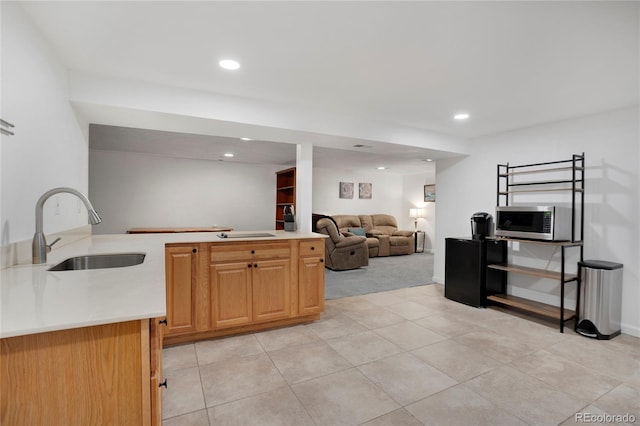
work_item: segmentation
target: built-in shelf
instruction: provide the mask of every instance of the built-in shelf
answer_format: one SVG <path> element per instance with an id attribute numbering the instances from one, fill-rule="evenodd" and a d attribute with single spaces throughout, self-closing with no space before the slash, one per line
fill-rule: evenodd
<path id="1" fill-rule="evenodd" d="M 276 219 L 275 224 L 275 229 L 280 230 L 284 229 L 284 206 L 293 206 L 295 214 L 296 196 L 296 167 L 276 172 L 276 210 L 275 215 Z"/>

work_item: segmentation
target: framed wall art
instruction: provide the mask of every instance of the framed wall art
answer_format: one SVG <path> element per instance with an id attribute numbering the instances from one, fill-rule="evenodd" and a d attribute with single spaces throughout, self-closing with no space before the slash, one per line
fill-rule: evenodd
<path id="1" fill-rule="evenodd" d="M 339 198 L 344 199 L 352 199 L 354 195 L 354 183 L 350 182 L 340 182 L 339 187 Z"/>
<path id="2" fill-rule="evenodd" d="M 370 183 L 359 183 L 359 198 L 362 199 L 371 199 L 372 197 L 372 184 Z"/>
<path id="3" fill-rule="evenodd" d="M 436 200 L 436 189 L 435 184 L 431 184 L 433 185 L 424 185 L 424 201 L 427 202 L 435 202 Z"/>

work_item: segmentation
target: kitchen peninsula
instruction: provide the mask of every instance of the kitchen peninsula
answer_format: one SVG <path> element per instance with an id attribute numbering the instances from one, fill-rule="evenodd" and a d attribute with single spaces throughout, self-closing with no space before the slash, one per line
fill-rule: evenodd
<path id="1" fill-rule="evenodd" d="M 167 341 L 209 337 L 243 331 L 245 327 L 269 327 L 317 318 L 323 307 L 324 275 L 324 236 L 312 233 L 269 231 L 270 237 L 246 238 L 234 232 L 239 238 L 220 238 L 214 233 L 113 235 L 94 235 L 55 249 L 49 255 L 48 265 L 17 265 L 0 271 L 0 322 L 1 354 L 0 369 L 4 390 L 0 398 L 0 424 L 42 424 L 53 419 L 61 424 L 160 424 L 162 372 L 161 365 L 162 332 L 159 325 L 167 316 Z M 118 268 L 51 272 L 47 270 L 53 265 L 70 257 L 92 254 L 146 252 L 144 263 L 138 265 Z M 174 278 L 180 276 L 183 256 L 178 251 L 190 246 L 189 259 L 195 259 L 194 272 L 186 291 Z M 172 327 L 182 327 L 185 315 L 195 319 L 193 330 L 176 332 Z M 239 261 L 244 267 L 246 281 L 238 280 Z M 219 302 L 215 297 L 231 297 L 231 307 Z M 249 315 L 239 321 L 239 308 L 248 308 Z M 247 263 L 244 257 L 247 253 L 256 256 Z M 174 274 L 165 283 L 165 274 L 170 271 Z M 282 277 L 284 284 L 273 281 L 274 277 Z M 241 289 L 234 287 L 237 282 L 245 283 Z M 190 309 L 186 315 L 181 309 L 188 305 Z M 194 296 L 187 304 L 183 296 Z M 243 303 L 234 296 L 242 296 Z"/>
<path id="2" fill-rule="evenodd" d="M 235 232 L 217 234 L 217 238 L 201 242 L 166 244 L 166 256 L 167 326 L 165 336 L 165 344 L 172 344 L 305 322 L 317 319 L 324 308 L 324 235 L 278 231 L 246 233 Z"/>

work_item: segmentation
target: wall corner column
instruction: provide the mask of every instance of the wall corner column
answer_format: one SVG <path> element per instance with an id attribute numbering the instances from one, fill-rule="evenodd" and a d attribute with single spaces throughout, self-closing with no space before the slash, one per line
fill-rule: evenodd
<path id="1" fill-rule="evenodd" d="M 302 232 L 311 232 L 312 228 L 311 220 L 312 210 L 312 186 L 313 164 L 313 145 L 310 143 L 297 143 L 296 159 L 296 207 L 297 211 L 295 213 L 298 230 Z"/>

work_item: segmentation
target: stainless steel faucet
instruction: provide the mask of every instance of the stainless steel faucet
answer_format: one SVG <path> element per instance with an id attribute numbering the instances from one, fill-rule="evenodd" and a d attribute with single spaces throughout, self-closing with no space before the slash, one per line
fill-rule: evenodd
<path id="1" fill-rule="evenodd" d="M 97 224 L 101 222 L 101 218 L 95 210 L 86 196 L 73 188 L 59 187 L 50 190 L 43 194 L 38 200 L 35 207 L 36 219 L 36 228 L 32 245 L 32 260 L 33 264 L 39 264 L 46 263 L 47 259 L 47 253 L 51 251 L 51 246 L 61 239 L 59 238 L 49 245 L 47 245 L 43 229 L 43 207 L 45 202 L 53 195 L 60 193 L 69 193 L 78 197 L 84 204 L 88 211 L 89 222 L 93 225 Z"/>

